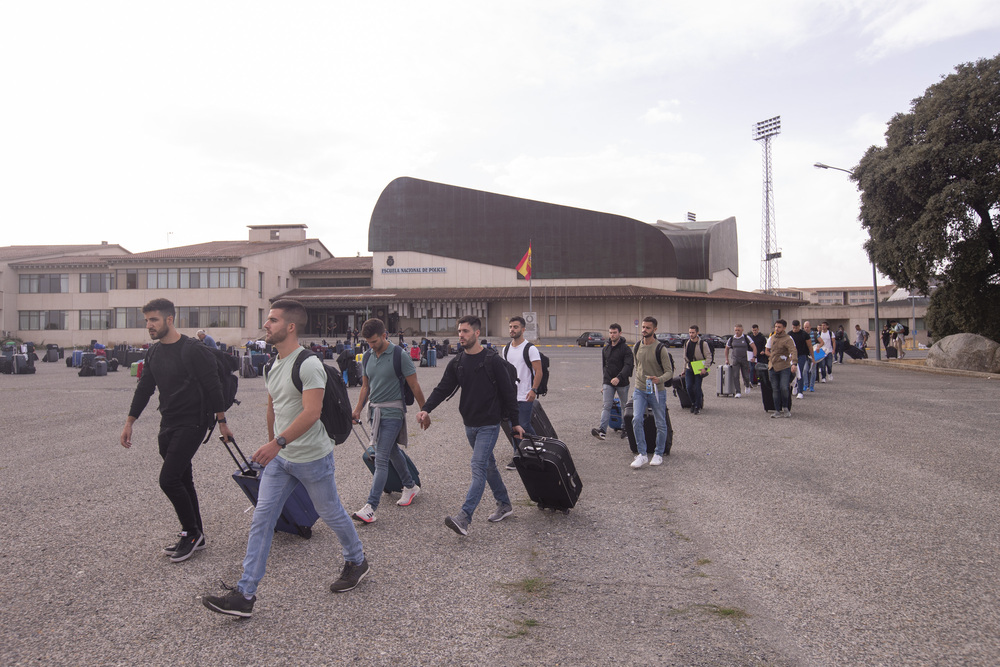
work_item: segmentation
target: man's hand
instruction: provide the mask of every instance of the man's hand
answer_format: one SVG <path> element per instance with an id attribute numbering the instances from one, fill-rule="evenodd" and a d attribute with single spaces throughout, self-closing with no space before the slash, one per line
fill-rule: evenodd
<path id="1" fill-rule="evenodd" d="M 226 441 L 234 441 L 234 435 L 233 433 L 226 423 L 219 423 L 219 431 L 220 435 L 224 437 Z"/>
<path id="2" fill-rule="evenodd" d="M 361 407 L 359 406 L 352 411 L 352 423 L 360 423 Z"/>
<path id="3" fill-rule="evenodd" d="M 529 391 L 526 397 L 526 402 L 532 402 L 537 398 L 537 394 L 533 388 L 528 390 Z"/>
<path id="4" fill-rule="evenodd" d="M 272 440 L 254 452 L 250 460 L 264 467 L 274 459 L 282 449 L 277 443 L 276 440 Z"/>
<path id="5" fill-rule="evenodd" d="M 611 385 L 616 387 L 619 385 L 620 381 L 618 377 L 614 377 L 610 382 Z"/>
<path id="6" fill-rule="evenodd" d="M 512 431 L 519 439 L 523 439 L 525 436 L 525 432 L 523 428 L 519 425 L 515 425 L 512 429 Z"/>
<path id="7" fill-rule="evenodd" d="M 428 412 L 424 411 L 420 411 L 416 416 L 417 421 L 421 428 L 425 430 L 431 425 L 431 421 Z"/>
<path id="8" fill-rule="evenodd" d="M 132 430 L 132 423 L 126 423 L 121 434 L 120 439 L 120 444 L 126 449 L 130 448 L 132 444 L 131 440 Z"/>

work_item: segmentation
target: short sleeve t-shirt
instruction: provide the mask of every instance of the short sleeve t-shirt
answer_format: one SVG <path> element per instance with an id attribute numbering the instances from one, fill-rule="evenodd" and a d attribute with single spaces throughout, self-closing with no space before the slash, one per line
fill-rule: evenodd
<path id="1" fill-rule="evenodd" d="M 393 357 L 397 346 L 389 342 L 386 350 L 378 357 L 373 350 L 367 355 L 368 359 L 363 370 L 363 375 L 369 379 L 369 403 L 383 403 L 403 400 L 400 384 L 395 372 Z M 417 372 L 408 354 L 401 354 L 401 369 L 404 379 Z M 403 411 L 397 408 L 382 408 L 381 419 L 403 419 Z"/>
<path id="2" fill-rule="evenodd" d="M 276 358 L 266 377 L 266 387 L 273 404 L 275 417 L 274 432 L 276 436 L 286 429 L 298 416 L 303 410 L 302 395 L 294 386 L 291 375 L 292 368 L 298 354 L 309 354 L 300 367 L 300 375 L 303 391 L 314 389 L 325 389 L 327 374 L 320 359 L 301 348 L 282 358 Z M 279 455 L 289 462 L 302 463 L 317 460 L 326 456 L 332 452 L 334 443 L 329 437 L 321 420 L 317 420 L 303 435 L 288 443 Z"/>
<path id="3" fill-rule="evenodd" d="M 525 363 L 524 356 L 524 347 L 530 341 L 524 341 L 518 346 L 510 345 L 507 353 L 506 360 L 514 366 L 517 371 L 518 380 L 517 387 L 517 400 L 520 402 L 526 401 L 528 392 L 532 389 L 532 372 L 530 367 Z M 532 362 L 541 360 L 540 354 L 536 345 L 531 345 L 528 352 L 529 360 Z"/>
<path id="4" fill-rule="evenodd" d="M 738 337 L 734 336 L 727 341 L 727 346 L 731 351 L 731 357 L 732 361 L 737 362 L 747 361 L 750 353 L 750 340 L 745 334 Z"/>

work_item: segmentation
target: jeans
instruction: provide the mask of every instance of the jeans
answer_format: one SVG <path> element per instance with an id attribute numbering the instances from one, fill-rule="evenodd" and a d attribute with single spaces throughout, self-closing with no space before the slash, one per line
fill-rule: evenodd
<path id="1" fill-rule="evenodd" d="M 743 388 L 749 388 L 751 384 L 750 363 L 748 359 L 737 360 L 733 359 L 731 363 L 735 372 L 739 371 L 736 375 L 736 389 L 737 393 L 742 393 L 740 385 L 740 379 L 742 375 Z"/>
<path id="2" fill-rule="evenodd" d="M 843 364 L 843 359 L 845 352 L 846 348 L 848 344 L 845 340 L 837 343 L 836 350 L 834 357 L 835 361 L 839 363 Z"/>
<path id="3" fill-rule="evenodd" d="M 599 430 L 606 433 L 609 425 L 614 396 L 617 394 L 620 404 L 621 409 L 624 410 L 628 397 L 628 383 L 621 383 L 616 386 L 608 384 L 604 384 L 602 388 L 602 395 L 603 399 L 602 410 L 600 421 Z"/>
<path id="4" fill-rule="evenodd" d="M 791 373 L 791 367 L 780 371 L 768 370 L 772 389 L 773 400 L 776 412 L 785 409 L 790 411 L 791 407 L 790 393 Z"/>
<path id="5" fill-rule="evenodd" d="M 202 521 L 197 496 L 194 485 L 192 461 L 204 438 L 206 428 L 198 426 L 186 426 L 166 427 L 162 426 L 158 436 L 159 453 L 163 461 L 159 477 L 159 486 L 173 506 L 181 525 L 182 530 L 187 532 L 202 531 Z"/>
<path id="6" fill-rule="evenodd" d="M 693 408 L 702 409 L 704 404 L 704 395 L 702 388 L 703 375 L 694 373 L 690 368 L 685 370 L 685 382 Z M 640 414 L 638 411 L 634 414 Z"/>
<path id="7" fill-rule="evenodd" d="M 799 354 L 797 364 L 798 366 L 797 393 L 801 393 L 805 390 L 809 389 L 812 382 L 812 361 L 808 356 Z"/>
<path id="8" fill-rule="evenodd" d="M 472 479 L 462 510 L 467 518 L 471 521 L 473 513 L 479 504 L 487 483 L 490 487 L 497 502 L 503 504 L 510 505 L 510 500 L 507 489 L 497 468 L 493 452 L 500 430 L 500 424 L 475 427 L 466 425 L 466 434 L 473 451 L 470 464 Z"/>
<path id="9" fill-rule="evenodd" d="M 817 378 L 821 378 L 825 379 L 828 373 L 828 360 L 831 356 L 826 354 L 823 358 L 813 364 L 813 370 L 812 381 L 814 385 Z"/>
<path id="10" fill-rule="evenodd" d="M 525 433 L 530 434 L 537 435 L 531 424 L 531 420 L 535 403 L 534 401 L 518 401 L 518 421 L 520 426 L 524 429 Z M 512 441 L 512 445 L 516 454 L 517 446 Z M 519 439 L 514 436 L 514 439 Z"/>
<path id="11" fill-rule="evenodd" d="M 645 434 L 644 419 L 647 403 L 651 406 L 657 430 L 655 454 L 662 456 L 665 452 L 668 433 L 668 429 L 666 417 L 666 390 L 659 390 L 654 394 L 648 394 L 637 388 L 633 394 L 633 416 L 632 426 L 638 452 L 644 455 L 648 450 Z"/>
<path id="12" fill-rule="evenodd" d="M 415 483 L 410 473 L 404 456 L 397 442 L 400 431 L 404 424 L 404 419 L 388 419 L 382 418 L 379 422 L 379 430 L 375 447 L 375 469 L 373 482 L 367 502 L 373 510 L 377 509 L 382 494 L 388 477 L 389 471 L 388 467 L 390 463 L 396 471 L 402 483 L 405 488 L 412 488 Z"/>
<path id="13" fill-rule="evenodd" d="M 243 564 L 243 574 L 237 586 L 244 595 L 254 595 L 263 576 L 273 537 L 275 525 L 287 499 L 299 481 L 305 487 L 319 515 L 336 534 L 340 542 L 344 559 L 359 565 L 364 559 L 364 551 L 352 520 L 342 505 L 336 488 L 333 452 L 323 458 L 303 463 L 291 463 L 279 456 L 268 463 L 261 474 L 258 498 L 249 533 L 246 555 Z"/>
<path id="14" fill-rule="evenodd" d="M 823 361 L 825 365 L 826 374 L 832 377 L 833 371 L 833 363 L 835 358 L 835 354 L 828 354 Z"/>

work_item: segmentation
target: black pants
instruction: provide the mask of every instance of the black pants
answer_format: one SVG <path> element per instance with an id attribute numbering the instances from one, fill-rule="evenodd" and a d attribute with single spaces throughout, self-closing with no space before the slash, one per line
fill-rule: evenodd
<path id="1" fill-rule="evenodd" d="M 206 428 L 202 426 L 166 426 L 161 424 L 161 428 L 158 438 L 159 452 L 163 460 L 159 478 L 159 484 L 161 489 L 173 505 L 183 531 L 202 531 L 202 523 L 197 496 L 193 481 L 192 461 L 205 436 Z"/>

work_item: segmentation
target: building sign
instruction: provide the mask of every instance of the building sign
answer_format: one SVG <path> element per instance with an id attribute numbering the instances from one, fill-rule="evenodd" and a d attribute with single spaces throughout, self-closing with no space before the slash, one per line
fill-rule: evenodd
<path id="1" fill-rule="evenodd" d="M 418 274 L 441 273 L 446 273 L 446 267 L 383 267 L 381 271 L 383 275 L 388 274 Z"/>

